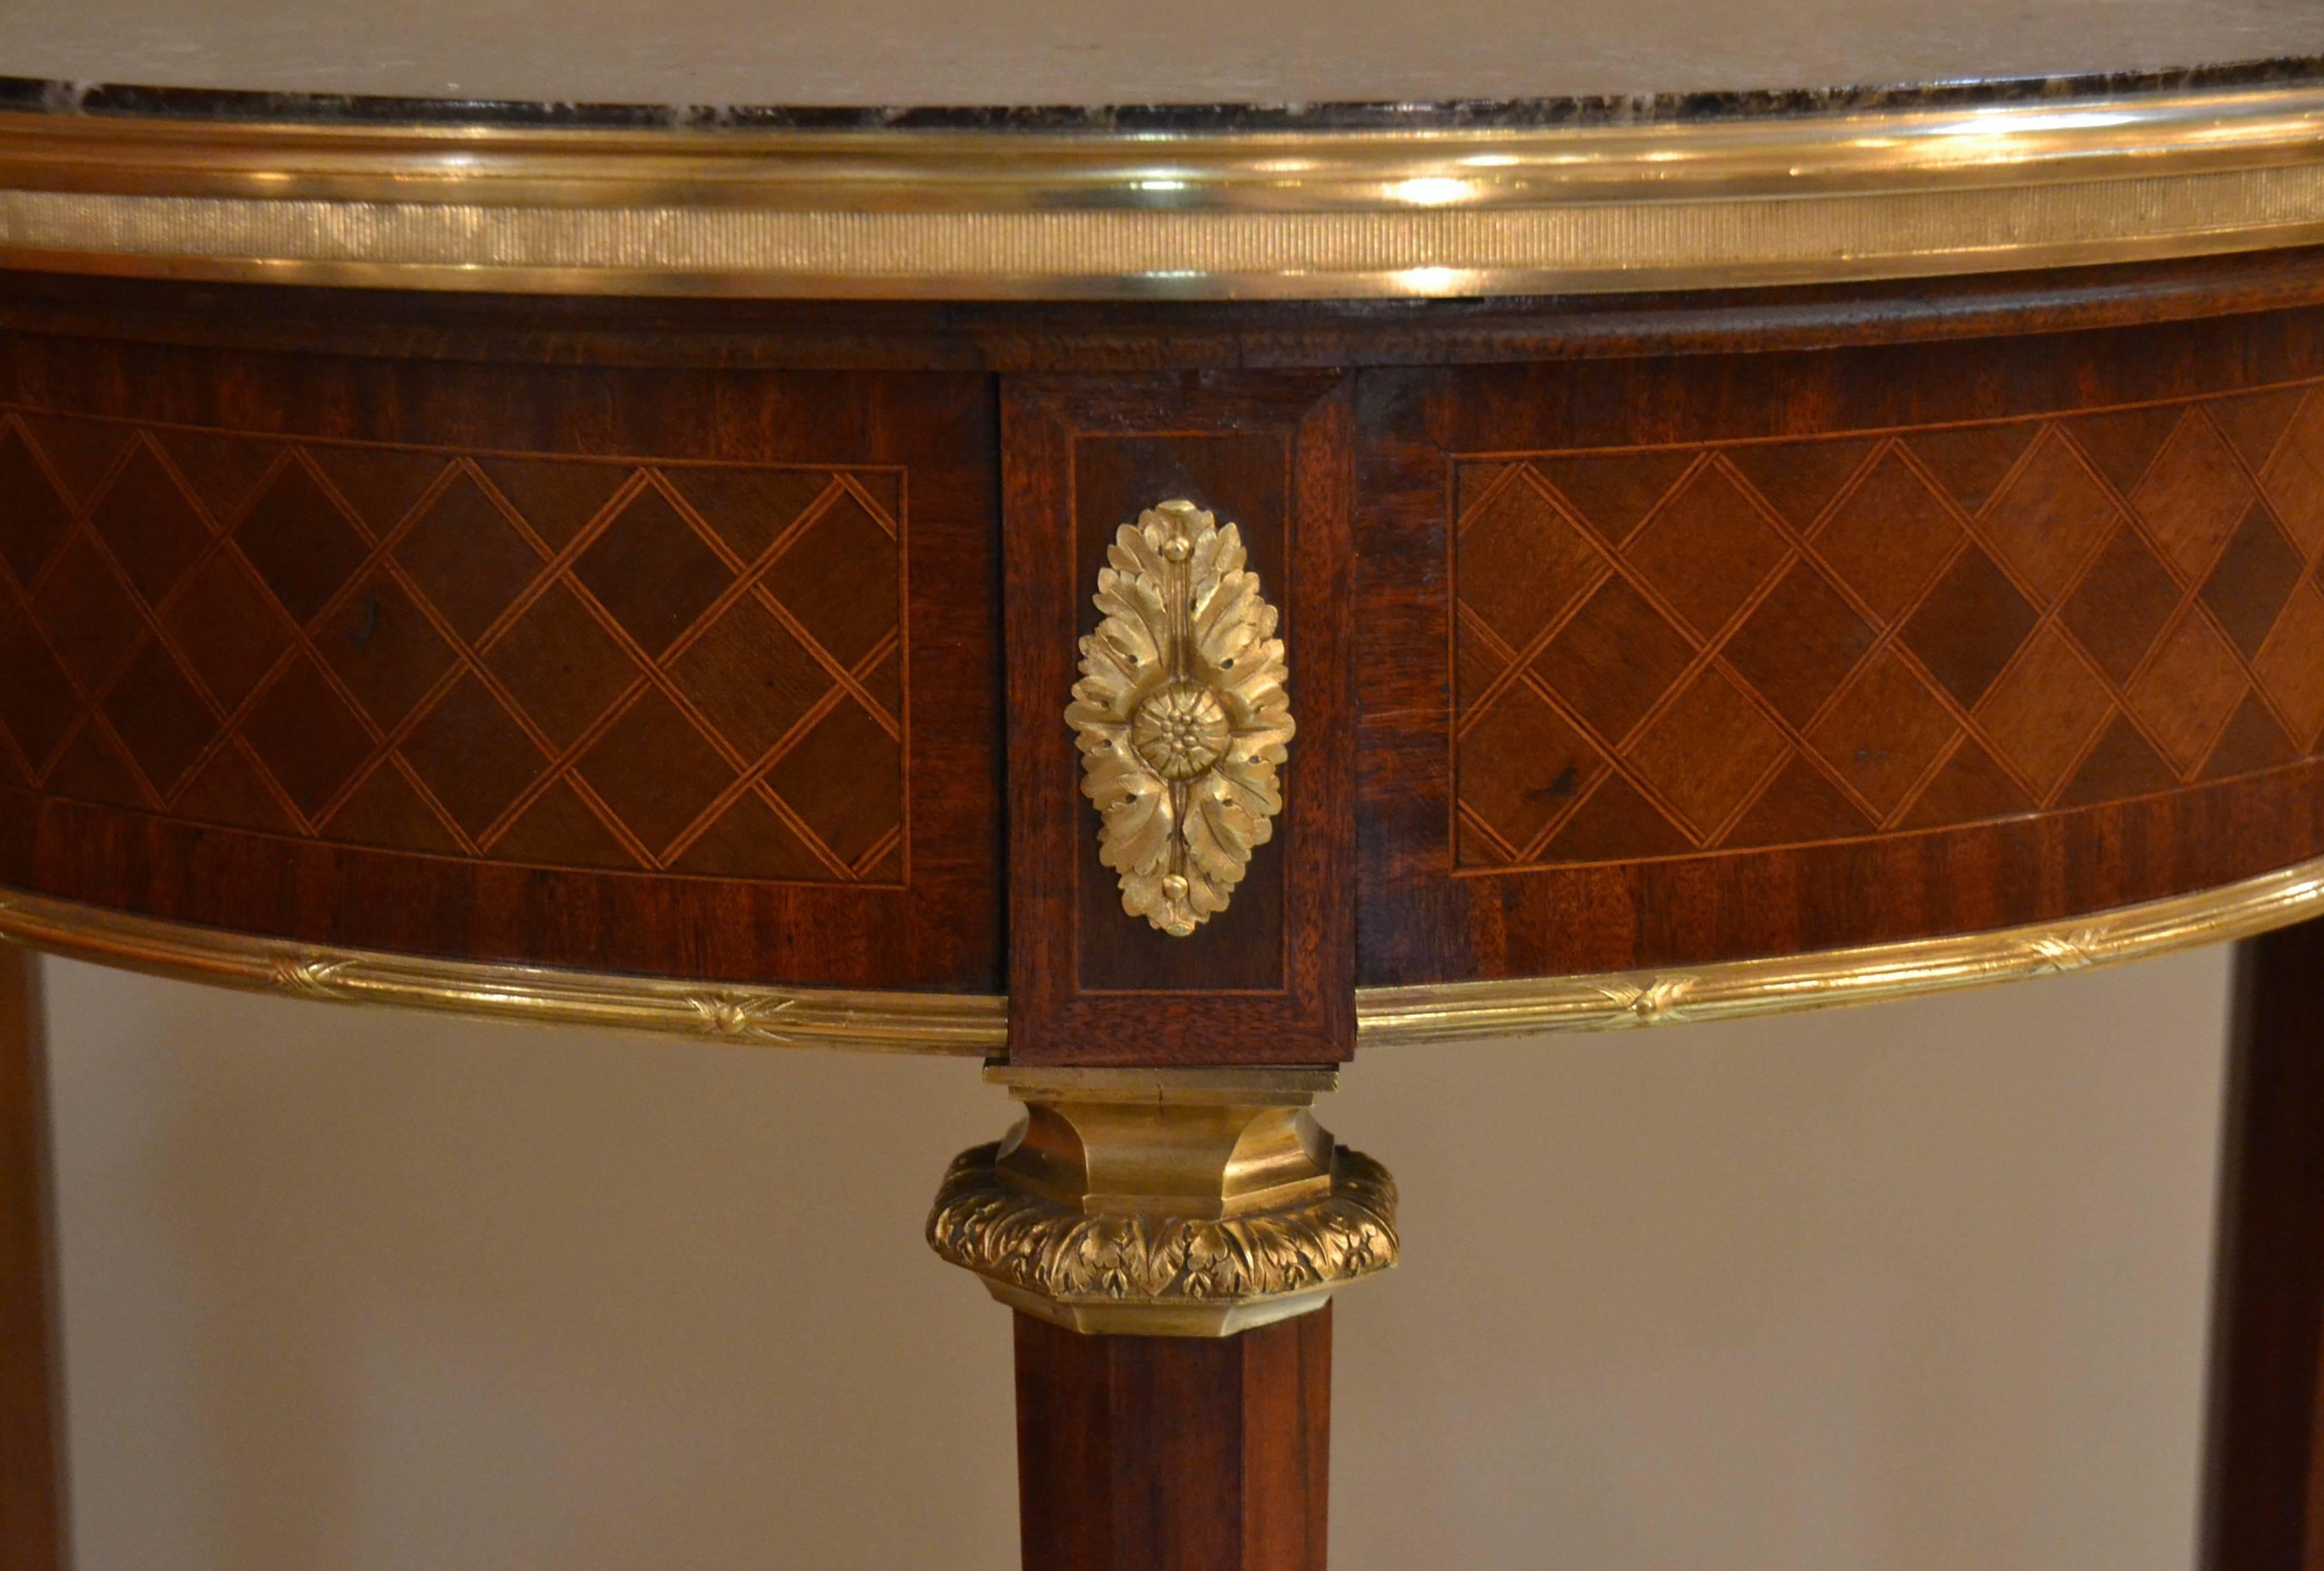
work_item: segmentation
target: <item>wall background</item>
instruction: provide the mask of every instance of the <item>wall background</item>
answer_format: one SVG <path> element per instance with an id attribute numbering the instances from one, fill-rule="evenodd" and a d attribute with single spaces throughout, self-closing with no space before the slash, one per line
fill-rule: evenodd
<path id="1" fill-rule="evenodd" d="M 48 966 L 76 1537 L 80 1571 L 438 1571 L 471 1567 L 593 1571 L 1014 1566 L 1014 1466 L 1005 1314 L 918 1241 L 926 1204 L 952 1151 L 1000 1132 L 1008 1104 L 965 1063 L 775 1053 L 392 1015 L 234 995 L 51 962 Z M 1386 1160 L 1404 1187 L 1405 1269 L 1344 1297 L 1336 1330 L 1334 1571 L 1558 1566 L 1578 1571 L 2186 1571 L 2193 1558 L 2227 969 L 2220 952 L 1985 993 L 1785 1021 L 1365 1056 L 1323 1111 L 1341 1136 Z"/>

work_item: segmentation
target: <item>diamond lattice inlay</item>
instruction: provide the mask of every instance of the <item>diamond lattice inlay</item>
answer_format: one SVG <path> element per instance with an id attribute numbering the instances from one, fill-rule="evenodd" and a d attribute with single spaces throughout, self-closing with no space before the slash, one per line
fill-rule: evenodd
<path id="1" fill-rule="evenodd" d="M 1800 439 L 1455 460 L 1455 866 L 1470 873 L 1816 843 L 1980 822 L 2040 809 L 2098 805 L 2296 762 L 2324 753 L 2324 387 L 2300 384 L 2251 393 L 2061 416 Z"/>
<path id="2" fill-rule="evenodd" d="M 385 849 L 534 864 L 816 882 L 896 883 L 904 878 L 903 477 L 898 470 L 513 456 L 193 431 L 0 408 L 0 778 L 44 792 L 237 827 Z M 1544 524 L 1571 531 L 1553 505 Z"/>

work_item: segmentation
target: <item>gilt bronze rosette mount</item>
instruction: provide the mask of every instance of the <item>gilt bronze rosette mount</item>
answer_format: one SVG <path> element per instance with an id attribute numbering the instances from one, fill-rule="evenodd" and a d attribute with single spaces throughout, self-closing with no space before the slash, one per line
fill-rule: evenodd
<path id="1" fill-rule="evenodd" d="M 1099 575 L 1094 600 L 1103 620 L 1080 644 L 1082 674 L 1065 714 L 1084 757 L 1084 791 L 1100 811 L 1102 861 L 1119 874 L 1124 910 L 1182 938 L 1227 906 L 1257 847 L 1267 843 L 1283 804 L 1277 773 L 1296 730 L 1286 687 L 1288 673 L 1277 610 L 1264 596 L 1236 525 L 1181 499 L 1164 502 L 1120 531 Z"/>

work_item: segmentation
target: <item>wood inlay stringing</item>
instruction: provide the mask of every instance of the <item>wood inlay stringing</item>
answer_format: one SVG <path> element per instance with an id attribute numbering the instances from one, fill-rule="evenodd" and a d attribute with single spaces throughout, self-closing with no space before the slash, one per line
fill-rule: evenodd
<path id="1" fill-rule="evenodd" d="M 906 476 L 897 467 L 803 467 L 477 451 L 303 440 L 68 417 L 0 410 L 0 783 L 243 829 L 457 858 L 815 883 L 899 884 L 906 874 Z"/>
<path id="2" fill-rule="evenodd" d="M 1769 441 L 1464 457 L 1454 462 L 1454 862 L 1462 873 L 1836 842 L 2128 799 L 2298 762 L 2324 748 L 2324 390 L 2303 385 L 2062 416 Z"/>

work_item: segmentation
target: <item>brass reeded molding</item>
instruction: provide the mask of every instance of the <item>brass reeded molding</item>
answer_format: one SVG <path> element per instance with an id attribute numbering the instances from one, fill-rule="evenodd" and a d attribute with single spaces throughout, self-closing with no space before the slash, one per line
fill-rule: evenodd
<path id="1" fill-rule="evenodd" d="M 1003 996 L 703 982 L 509 963 L 472 962 L 325 946 L 128 913 L 26 892 L 0 890 L 0 938 L 60 956 L 193 981 L 336 1003 L 422 1008 L 478 1017 L 651 1030 L 742 1044 L 989 1057 L 1005 1050 L 1008 1002 Z M 2116 965 L 2255 936 L 2324 914 L 2324 857 L 2210 889 L 2043 923 L 1788 956 L 1624 972 L 1361 987 L 1356 991 L 1359 1047 L 1434 1045 L 1525 1035 L 1667 1025 L 1899 1000 Z"/>
<path id="2" fill-rule="evenodd" d="M 328 125 L 69 114 L 0 113 L 0 264 L 50 271 L 411 289 L 819 298 L 1422 298 L 1689 289 L 1922 277 L 2217 254 L 2324 241 L 2324 86 L 2301 83 L 1683 121 L 1495 127 L 1117 134 L 927 130 L 582 129 L 374 123 Z"/>

